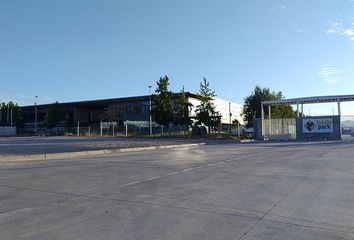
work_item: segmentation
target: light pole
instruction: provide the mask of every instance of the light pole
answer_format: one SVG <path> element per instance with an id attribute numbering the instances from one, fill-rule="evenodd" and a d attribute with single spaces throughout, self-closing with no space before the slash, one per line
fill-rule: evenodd
<path id="1" fill-rule="evenodd" d="M 149 85 L 148 87 L 149 89 L 149 124 L 150 136 L 152 136 L 152 114 L 151 116 L 152 107 L 151 92 L 151 87 L 153 86 Z"/>
<path id="2" fill-rule="evenodd" d="M 10 111 L 10 101 L 8 102 L 7 111 L 7 122 L 6 120 L 7 127 L 9 125 L 9 121 Z"/>
<path id="3" fill-rule="evenodd" d="M 231 135 L 232 131 L 231 124 L 232 126 L 231 116 L 232 118 L 231 107 L 231 102 L 229 102 L 229 134 Z"/>
<path id="4" fill-rule="evenodd" d="M 13 109 L 11 106 L 10 113 L 10 125 L 12 128 L 13 124 Z"/>
<path id="5" fill-rule="evenodd" d="M 35 96 L 35 135 L 37 132 L 37 100 L 38 96 Z"/>

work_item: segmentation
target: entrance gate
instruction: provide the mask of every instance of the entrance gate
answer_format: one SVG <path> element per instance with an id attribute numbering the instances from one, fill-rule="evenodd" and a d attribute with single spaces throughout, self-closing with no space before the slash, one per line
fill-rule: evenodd
<path id="1" fill-rule="evenodd" d="M 324 139 L 328 140 L 335 139 L 340 139 L 341 137 L 350 138 L 354 138 L 354 116 L 341 116 L 341 102 L 354 102 L 354 95 L 344 95 L 342 96 L 331 96 L 313 97 L 275 100 L 261 102 L 261 114 L 260 125 L 259 121 L 255 121 L 255 136 L 257 139 L 274 140 L 305 139 Z M 317 103 L 337 103 L 338 115 L 319 117 L 304 116 L 304 104 L 315 104 Z M 271 110 L 272 106 L 278 106 L 281 105 L 296 105 L 296 119 L 271 119 Z M 265 117 L 264 107 L 268 107 L 268 113 L 267 120 Z"/>
<path id="2" fill-rule="evenodd" d="M 354 139 L 354 115 L 350 115 L 352 116 L 341 116 L 341 130 L 342 138 L 345 139 Z"/>
<path id="3" fill-rule="evenodd" d="M 296 139 L 296 119 L 294 118 L 289 118 L 287 119 L 270 119 L 272 120 L 266 119 L 264 121 L 264 138 L 270 140 L 292 140 Z"/>

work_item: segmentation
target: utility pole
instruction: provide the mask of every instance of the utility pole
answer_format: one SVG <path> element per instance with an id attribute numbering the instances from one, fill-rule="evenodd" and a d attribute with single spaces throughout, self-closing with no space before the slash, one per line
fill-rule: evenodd
<path id="1" fill-rule="evenodd" d="M 151 88 L 152 86 L 150 85 L 148 86 L 149 90 L 149 124 L 150 136 L 152 136 L 152 112 L 151 114 L 152 109 L 152 105 L 151 92 Z"/>

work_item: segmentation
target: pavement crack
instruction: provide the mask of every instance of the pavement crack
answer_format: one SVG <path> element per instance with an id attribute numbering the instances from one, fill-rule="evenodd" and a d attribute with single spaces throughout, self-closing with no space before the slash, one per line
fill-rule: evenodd
<path id="1" fill-rule="evenodd" d="M 306 179 L 310 177 L 313 173 L 319 166 L 315 167 L 314 167 L 309 175 L 303 177 L 287 194 L 274 204 L 271 208 L 267 210 L 265 214 L 253 225 L 238 239 L 241 240 L 253 229 L 265 218 L 268 214 L 284 200 L 290 196 Z"/>

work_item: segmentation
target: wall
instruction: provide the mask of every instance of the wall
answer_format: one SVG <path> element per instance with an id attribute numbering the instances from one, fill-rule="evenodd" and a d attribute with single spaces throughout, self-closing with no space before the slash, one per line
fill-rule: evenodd
<path id="1" fill-rule="evenodd" d="M 10 127 L 4 126 L 0 126 L 0 136 L 15 136 L 16 134 L 16 127 Z"/>
<path id="2" fill-rule="evenodd" d="M 258 118 L 257 118 L 255 119 L 254 120 L 253 130 L 254 132 L 254 136 L 256 140 L 264 140 L 264 136 L 262 134 L 262 119 Z"/>
<path id="3" fill-rule="evenodd" d="M 341 138 L 341 125 L 340 116 L 323 116 L 321 117 L 311 117 L 297 118 L 296 121 L 296 140 L 340 140 Z M 324 119 L 332 119 L 333 121 L 333 130 L 332 132 L 310 133 L 304 133 L 304 127 L 303 120 L 307 120 L 309 119 L 319 120 Z M 255 119 L 254 126 L 254 130 L 255 138 L 259 140 L 264 140 L 264 136 L 262 136 L 262 119 Z M 266 122 L 264 125 L 265 125 L 266 128 Z M 266 130 L 265 133 L 267 132 Z M 283 136 L 278 136 L 281 137 Z"/>
<path id="4" fill-rule="evenodd" d="M 340 140 L 341 138 L 341 125 L 340 116 L 324 116 L 320 117 L 311 117 L 297 118 L 296 123 L 297 127 L 297 140 Z M 333 131 L 328 133 L 324 132 L 320 133 L 304 133 L 304 128 L 303 120 L 307 120 L 305 119 L 314 119 L 318 120 L 325 119 L 333 119 Z"/>
<path id="5" fill-rule="evenodd" d="M 217 98 L 216 97 L 213 101 L 215 108 L 215 110 L 221 114 L 221 122 L 225 124 L 229 124 L 229 101 L 223 99 Z M 240 122 L 241 125 L 244 124 L 242 113 L 243 106 L 239 104 L 232 102 L 231 103 L 231 114 L 232 112 L 231 120 L 232 122 L 235 118 L 236 119 Z M 200 102 L 198 99 L 193 98 L 189 98 L 189 102 L 193 105 L 191 113 L 191 116 L 194 117 L 196 116 L 196 109 Z"/>

